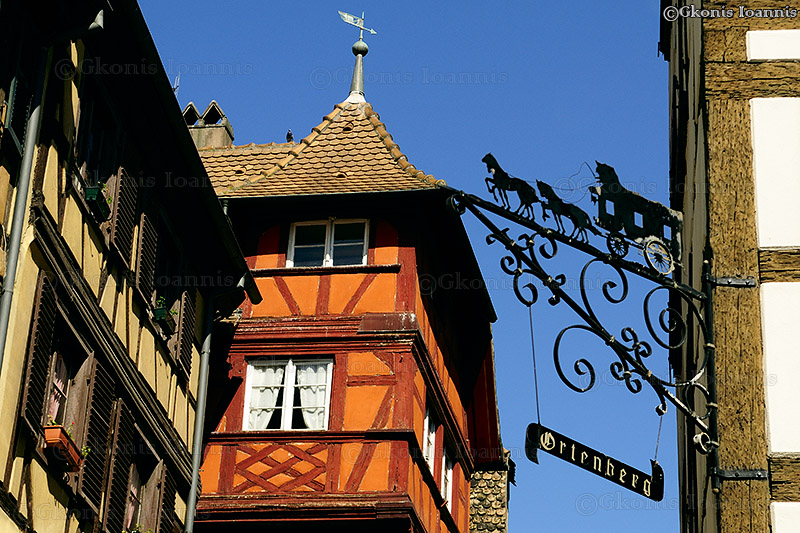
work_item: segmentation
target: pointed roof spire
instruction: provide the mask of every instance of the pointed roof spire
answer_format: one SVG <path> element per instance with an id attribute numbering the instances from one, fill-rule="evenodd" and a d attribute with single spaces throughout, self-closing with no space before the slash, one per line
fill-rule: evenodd
<path id="1" fill-rule="evenodd" d="M 361 38 L 352 47 L 353 53 L 356 57 L 349 95 L 345 102 L 365 102 L 364 92 L 363 58 L 368 52 L 368 46 Z"/>
<path id="2" fill-rule="evenodd" d="M 365 102 L 364 93 L 363 58 L 368 52 L 368 46 L 363 40 L 363 35 L 365 30 L 374 36 L 377 32 L 373 29 L 364 27 L 364 12 L 360 18 L 339 10 L 339 14 L 343 21 L 360 29 L 359 40 L 352 46 L 352 51 L 356 58 L 349 96 L 345 101 L 348 102 L 361 103 Z"/>

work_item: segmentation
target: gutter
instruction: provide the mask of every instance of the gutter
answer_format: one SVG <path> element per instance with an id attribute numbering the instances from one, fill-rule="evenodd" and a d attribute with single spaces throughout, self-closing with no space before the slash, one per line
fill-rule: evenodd
<path id="1" fill-rule="evenodd" d="M 174 134 L 174 139 L 189 166 L 192 175 L 202 180 L 205 185 L 192 190 L 200 196 L 199 200 L 204 204 L 204 215 L 210 219 L 210 225 L 219 229 L 222 245 L 232 264 L 231 270 L 244 273 L 244 284 L 237 288 L 244 289 L 253 304 L 261 303 L 262 297 L 246 262 L 242 251 L 230 225 L 220 207 L 220 200 L 216 194 L 194 143 L 183 119 L 180 107 L 176 98 L 153 39 L 140 8 L 136 0 L 123 0 L 122 18 L 130 19 L 130 29 L 143 57 L 160 66 L 159 72 L 152 76 L 154 89 L 166 109 L 170 110 L 164 117 L 171 127 Z"/>

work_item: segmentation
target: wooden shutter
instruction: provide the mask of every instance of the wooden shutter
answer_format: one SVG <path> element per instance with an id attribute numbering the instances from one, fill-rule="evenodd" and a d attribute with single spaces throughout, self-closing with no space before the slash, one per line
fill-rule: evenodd
<path id="1" fill-rule="evenodd" d="M 32 104 L 33 96 L 32 88 L 25 77 L 18 69 L 12 83 L 9 98 L 9 107 L 6 118 L 6 125 L 20 154 L 22 153 L 24 145 L 27 123 Z"/>
<path id="2" fill-rule="evenodd" d="M 92 505 L 95 510 L 99 510 L 100 506 L 106 471 L 110 435 L 113 418 L 114 397 L 115 395 L 113 379 L 101 364 L 95 360 L 91 389 L 89 398 L 87 432 L 85 443 L 91 450 L 89 454 L 83 461 L 78 483 L 78 492 Z"/>
<path id="3" fill-rule="evenodd" d="M 164 469 L 164 475 L 162 483 L 161 502 L 160 509 L 159 524 L 157 533 L 173 533 L 176 523 L 175 509 L 176 489 L 176 484 L 173 476 L 165 464 Z"/>
<path id="4" fill-rule="evenodd" d="M 191 370 L 191 363 L 192 351 L 194 343 L 194 335 L 196 308 L 196 292 L 194 288 L 188 288 L 182 293 L 181 300 L 180 327 L 178 332 L 177 351 L 177 356 L 179 368 L 188 381 Z"/>
<path id="5" fill-rule="evenodd" d="M 158 240 L 156 229 L 150 218 L 143 212 L 140 222 L 136 275 L 136 285 L 146 299 L 150 304 L 154 288 L 154 278 Z"/>
<path id="6" fill-rule="evenodd" d="M 128 486 L 131 466 L 134 458 L 134 426 L 131 414 L 120 399 L 118 404 L 116 425 L 114 435 L 114 441 L 111 459 L 111 472 L 106 499 L 104 523 L 106 530 L 112 533 L 117 533 L 123 531 L 124 520 L 128 494 Z"/>
<path id="7" fill-rule="evenodd" d="M 120 170 L 120 175 L 115 196 L 111 240 L 121 254 L 127 265 L 129 264 L 133 238 L 136 213 L 137 195 L 137 185 L 136 180 L 128 175 L 124 170 Z"/>
<path id="8" fill-rule="evenodd" d="M 50 361 L 52 356 L 53 338 L 57 313 L 55 287 L 43 271 L 39 276 L 30 339 L 23 400 L 23 417 L 31 431 L 35 434 L 40 433 L 44 412 L 44 401 L 48 386 Z"/>

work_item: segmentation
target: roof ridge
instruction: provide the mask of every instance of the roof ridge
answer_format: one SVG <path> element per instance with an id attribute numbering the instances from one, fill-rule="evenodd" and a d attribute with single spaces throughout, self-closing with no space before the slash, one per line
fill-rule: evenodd
<path id="1" fill-rule="evenodd" d="M 198 147 L 197 150 L 200 152 L 227 151 L 239 150 L 254 149 L 273 147 L 284 147 L 293 145 L 297 143 L 278 143 L 272 142 L 268 143 L 258 144 L 252 142 L 244 145 L 234 145 L 226 147 L 209 145 L 211 146 Z"/>
<path id="2" fill-rule="evenodd" d="M 299 143 L 295 143 L 295 146 L 285 158 L 266 171 L 262 171 L 260 176 L 256 179 L 248 181 L 235 187 L 228 189 L 230 191 L 242 189 L 259 182 L 273 175 L 279 170 L 284 169 L 291 161 L 295 159 L 323 132 L 327 129 L 330 125 L 347 107 L 344 103 L 339 103 L 334 106 L 334 111 L 324 116 L 323 121 L 312 129 L 311 133 L 302 139 Z"/>
<path id="3" fill-rule="evenodd" d="M 405 172 L 411 176 L 420 180 L 425 183 L 441 186 L 446 186 L 445 180 L 438 180 L 432 175 L 418 169 L 408 161 L 408 157 L 400 150 L 399 146 L 393 139 L 392 135 L 388 132 L 385 124 L 380 120 L 380 116 L 372 107 L 370 103 L 359 104 L 363 107 L 364 113 L 374 130 L 378 135 L 381 141 L 388 150 L 395 163 Z"/>

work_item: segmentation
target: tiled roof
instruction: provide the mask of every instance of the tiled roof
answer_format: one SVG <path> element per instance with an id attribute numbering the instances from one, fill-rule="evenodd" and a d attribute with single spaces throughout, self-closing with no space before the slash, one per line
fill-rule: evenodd
<path id="1" fill-rule="evenodd" d="M 226 197 L 304 195 L 414 190 L 435 188 L 444 182 L 422 172 L 409 163 L 369 103 L 345 102 L 337 105 L 309 135 L 298 143 L 251 145 L 227 148 L 207 148 L 199 151 L 217 194 Z"/>
<path id="2" fill-rule="evenodd" d="M 230 188 L 257 180 L 277 164 L 288 156 L 291 149 L 295 146 L 294 143 L 257 145 L 252 143 L 247 145 L 224 148 L 200 148 L 199 153 L 216 192 L 221 195 Z"/>

